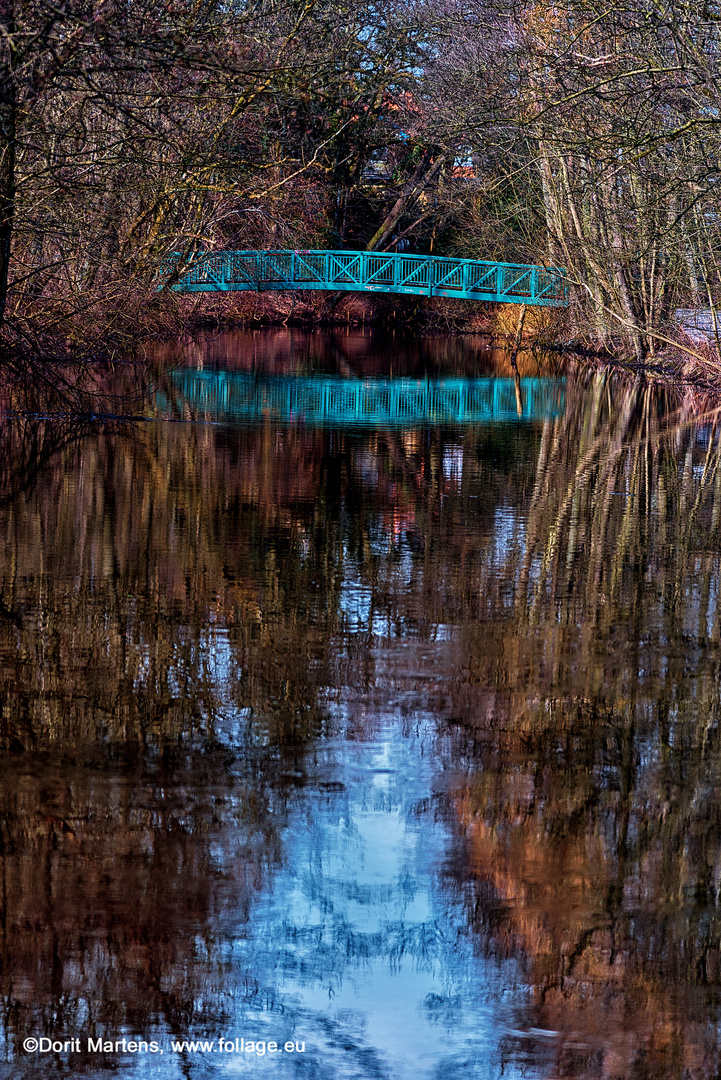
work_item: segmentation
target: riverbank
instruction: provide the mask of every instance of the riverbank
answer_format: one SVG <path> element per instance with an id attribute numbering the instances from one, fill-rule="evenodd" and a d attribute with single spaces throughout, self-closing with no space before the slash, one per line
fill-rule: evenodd
<path id="1" fill-rule="evenodd" d="M 495 342 L 514 341 L 521 310 L 520 305 L 385 294 L 306 292 L 212 293 L 179 296 L 175 298 L 179 320 L 188 332 L 210 329 L 231 329 L 270 326 L 295 326 L 307 328 L 345 326 L 359 328 L 370 326 L 392 328 L 404 327 L 420 334 L 484 334 Z M 527 343 L 540 344 L 555 342 L 568 336 L 567 313 L 563 308 L 535 307 L 526 309 L 523 321 L 523 336 Z"/>

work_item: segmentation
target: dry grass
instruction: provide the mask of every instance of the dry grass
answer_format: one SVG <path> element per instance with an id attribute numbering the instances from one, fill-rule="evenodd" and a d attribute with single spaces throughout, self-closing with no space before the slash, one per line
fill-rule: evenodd
<path id="1" fill-rule="evenodd" d="M 567 336 L 567 313 L 563 308 L 531 306 L 526 308 L 524 322 L 523 339 L 528 342 L 553 343 L 564 340 Z M 516 333 L 521 306 L 513 304 L 497 304 L 493 314 L 493 335 L 503 339 L 513 340 Z"/>

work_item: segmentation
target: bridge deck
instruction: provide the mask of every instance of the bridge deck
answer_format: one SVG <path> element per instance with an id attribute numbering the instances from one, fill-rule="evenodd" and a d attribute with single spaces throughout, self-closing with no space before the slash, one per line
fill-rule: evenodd
<path id="1" fill-rule="evenodd" d="M 169 287 L 178 292 L 198 292 L 314 290 L 380 292 L 550 306 L 565 306 L 568 301 L 568 288 L 564 269 L 409 254 L 318 250 L 314 251 L 220 251 L 195 254 L 184 267 L 180 255 L 169 256 L 161 267 L 161 275 L 166 282 L 173 274 L 180 275 Z"/>
<path id="2" fill-rule="evenodd" d="M 565 408 L 565 380 L 549 378 L 523 378 L 519 387 L 509 378 L 444 379 L 432 380 L 378 378 L 355 380 L 331 376 L 259 376 L 247 373 L 203 371 L 185 369 L 172 373 L 173 401 L 163 398 L 161 407 L 175 407 L 181 416 L 189 405 L 195 418 L 215 422 L 273 420 L 284 422 L 299 422 L 309 425 L 336 425 L 344 427 L 403 427 L 433 424 L 461 425 L 494 422 L 541 421 L 561 416 Z"/>

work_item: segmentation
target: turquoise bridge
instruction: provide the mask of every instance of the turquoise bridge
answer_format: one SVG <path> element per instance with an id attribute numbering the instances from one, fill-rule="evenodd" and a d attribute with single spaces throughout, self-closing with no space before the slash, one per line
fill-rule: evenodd
<path id="1" fill-rule="evenodd" d="M 452 425 L 496 422 L 541 421 L 558 417 L 565 411 L 565 380 L 556 378 L 496 378 L 419 380 L 405 378 L 356 380 L 332 376 L 257 376 L 253 374 L 186 369 L 171 373 L 172 389 L 168 395 L 159 395 L 160 409 L 184 416 L 188 407 L 194 420 L 217 423 L 268 419 L 312 425 L 337 425 L 345 428 L 402 427 L 443 424 Z"/>
<path id="2" fill-rule="evenodd" d="M 315 290 L 377 292 L 548 306 L 565 306 L 568 301 L 568 286 L 564 269 L 531 265 L 520 265 L 424 255 L 351 251 L 298 250 L 294 251 L 226 251 L 197 253 L 185 261 L 177 254 L 167 257 L 161 267 L 162 282 L 177 292 L 199 292 Z"/>

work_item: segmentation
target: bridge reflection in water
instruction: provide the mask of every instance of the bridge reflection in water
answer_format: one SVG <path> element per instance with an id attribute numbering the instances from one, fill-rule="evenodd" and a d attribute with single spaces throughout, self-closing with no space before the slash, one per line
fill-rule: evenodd
<path id="1" fill-rule="evenodd" d="M 565 380 L 561 378 L 451 378 L 423 380 L 405 378 L 352 380 L 333 376 L 258 376 L 246 373 L 193 370 L 176 371 L 172 375 L 173 401 L 161 400 L 160 405 L 174 407 L 181 416 L 189 406 L 195 418 L 215 421 L 273 419 L 287 422 L 350 427 L 403 426 L 434 424 L 464 424 L 513 421 L 541 421 L 558 417 L 565 411 Z"/>

